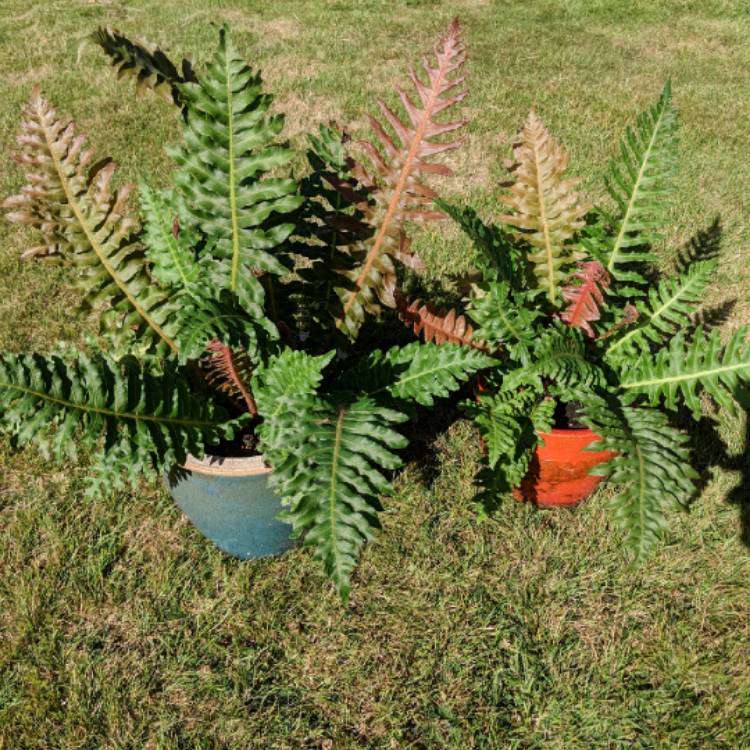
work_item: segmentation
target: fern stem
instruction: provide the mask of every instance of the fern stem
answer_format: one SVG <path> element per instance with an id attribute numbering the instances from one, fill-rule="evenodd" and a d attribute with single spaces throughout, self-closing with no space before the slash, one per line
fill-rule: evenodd
<path id="1" fill-rule="evenodd" d="M 229 202 L 232 230 L 232 261 L 230 281 L 230 290 L 236 293 L 239 268 L 240 247 L 239 240 L 238 212 L 235 179 L 235 162 L 233 96 L 231 85 L 231 74 L 228 56 L 225 49 L 225 63 L 228 123 L 227 127 L 228 137 Z"/>

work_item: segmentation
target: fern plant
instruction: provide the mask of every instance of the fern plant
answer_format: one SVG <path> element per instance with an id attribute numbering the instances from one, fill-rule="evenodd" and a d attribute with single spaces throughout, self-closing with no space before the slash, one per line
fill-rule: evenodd
<path id="1" fill-rule="evenodd" d="M 606 183 L 612 205 L 593 208 L 578 191 L 577 180 L 567 177 L 568 156 L 532 111 L 519 134 L 510 183 L 494 222 L 483 222 L 472 209 L 437 203 L 458 223 L 476 247 L 479 276 L 463 311 L 438 311 L 435 306 L 399 296 L 399 313 L 406 324 L 427 340 L 476 348 L 496 357 L 501 363 L 485 377 L 482 393 L 465 407 L 483 436 L 486 452 L 479 480 L 482 501 L 493 509 L 500 495 L 519 485 L 544 434 L 561 421 L 566 404 L 578 406 L 577 420 L 601 436 L 592 449 L 611 451 L 617 455 L 596 471 L 621 489 L 612 502 L 613 512 L 636 559 L 646 555 L 666 529 L 668 512 L 689 503 L 696 479 L 686 435 L 674 426 L 670 416 L 683 405 L 699 420 L 702 394 L 730 413 L 743 386 L 750 382 L 750 346 L 744 326 L 724 340 L 717 329 L 707 334 L 694 321 L 717 260 L 696 258 L 675 274 L 653 283 L 653 243 L 663 234 L 668 218 L 671 181 L 677 161 L 677 116 L 668 82 L 655 105 L 639 116 L 622 138 L 619 157 L 611 163 Z"/>
<path id="2" fill-rule="evenodd" d="M 26 185 L 3 203 L 8 221 L 35 227 L 41 241 L 23 255 L 55 258 L 67 265 L 81 292 L 83 309 L 98 314 L 99 332 L 83 349 L 65 345 L 58 353 L 0 354 L 0 425 L 20 445 L 31 443 L 61 459 L 83 447 L 95 455 L 93 489 L 131 484 L 144 473 L 163 472 L 225 444 L 223 450 L 252 450 L 264 456 L 293 527 L 320 560 L 345 598 L 359 550 L 377 528 L 380 499 L 392 492 L 390 473 L 400 465 L 399 451 L 407 442 L 399 430 L 413 403 L 428 404 L 454 391 L 473 374 L 495 362 L 487 353 L 475 348 L 448 350 L 434 343 L 379 347 L 351 357 L 346 342 L 355 338 L 365 312 L 376 311 L 376 298 L 389 300 L 398 262 L 411 260 L 403 222 L 438 215 L 426 205 L 434 196 L 423 175 L 449 172 L 432 158 L 458 144 L 435 139 L 463 123 L 437 121 L 434 116 L 459 102 L 464 92 L 452 93 L 464 55 L 459 25 L 455 21 L 423 60 L 424 80 L 412 70 L 418 103 L 402 92 L 406 121 L 381 101 L 381 111 L 398 136 L 390 137 L 374 117 L 371 124 L 383 151 L 365 143 L 373 173 L 347 153 L 344 134 L 326 125 L 311 139 L 310 172 L 298 180 L 289 175 L 290 147 L 279 140 L 284 117 L 270 112 L 271 99 L 224 29 L 213 57 L 200 71 L 187 62 L 176 66 L 161 49 L 102 28 L 94 36 L 119 72 L 135 78 L 139 90 L 152 90 L 177 106 L 182 116 L 182 142 L 167 149 L 176 165 L 169 185 L 140 184 L 137 212 L 132 209 L 131 188 L 113 189 L 114 163 L 96 160 L 75 127 L 34 88 L 23 116 L 17 160 L 26 173 Z"/>

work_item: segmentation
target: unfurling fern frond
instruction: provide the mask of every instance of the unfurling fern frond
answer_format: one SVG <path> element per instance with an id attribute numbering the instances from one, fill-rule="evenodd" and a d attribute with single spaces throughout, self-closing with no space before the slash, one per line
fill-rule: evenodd
<path id="1" fill-rule="evenodd" d="M 533 271 L 538 283 L 553 304 L 557 301 L 559 286 L 567 277 L 566 265 L 583 259 L 583 254 L 568 243 L 584 225 L 584 217 L 591 206 L 574 189 L 580 179 L 562 179 L 569 160 L 567 152 L 553 138 L 532 109 L 519 134 L 519 141 L 514 147 L 515 165 L 510 169 L 516 181 L 509 187 L 509 195 L 501 196 L 500 201 L 514 212 L 500 216 L 500 220 L 516 228 L 515 235 L 532 246 L 527 258 L 533 265 Z"/>
<path id="2" fill-rule="evenodd" d="M 160 48 L 143 40 L 132 41 L 118 31 L 108 27 L 100 27 L 92 35 L 93 40 L 99 45 L 108 56 L 112 65 L 116 68 L 118 77 L 128 76 L 135 79 L 137 92 L 141 93 L 148 88 L 169 102 L 184 108 L 185 102 L 179 87 L 183 83 L 196 81 L 190 61 L 182 59 L 181 72 Z"/>
<path id="3" fill-rule="evenodd" d="M 615 359 L 627 358 L 647 348 L 649 341 L 657 343 L 678 331 L 687 329 L 690 323 L 690 315 L 694 313 L 703 300 L 703 295 L 716 265 L 715 259 L 693 263 L 678 278 L 662 280 L 657 287 L 649 290 L 647 303 L 639 301 L 635 304 L 638 311 L 638 326 L 625 332 L 607 347 L 606 356 Z"/>
<path id="4" fill-rule="evenodd" d="M 102 356 L 90 357 L 80 354 L 74 359 L 55 356 L 4 354 L 0 355 L 0 426 L 21 444 L 32 443 L 59 458 L 74 455 L 78 446 L 95 447 L 102 441 L 104 453 L 120 463 L 133 479 L 144 471 L 169 469 L 172 465 L 184 463 L 188 452 L 201 457 L 205 445 L 217 443 L 222 438 L 231 439 L 238 424 L 230 421 L 227 414 L 198 393 L 189 391 L 186 379 L 169 366 L 160 374 L 153 374 L 131 357 L 116 361 Z"/>
<path id="5" fill-rule="evenodd" d="M 669 195 L 673 190 L 671 183 L 677 161 L 677 137 L 678 117 L 671 98 L 671 86 L 668 80 L 657 104 L 639 115 L 635 127 L 628 127 L 622 140 L 620 160 L 613 160 L 606 183 L 608 191 L 617 206 L 617 212 L 608 219 L 614 230 L 605 258 L 601 259 L 616 281 L 633 283 L 637 286 L 630 290 L 619 289 L 620 293 L 638 291 L 638 287 L 646 282 L 639 272 L 628 265 L 654 261 L 655 257 L 647 248 L 657 240 L 669 207 Z"/>
<path id="6" fill-rule="evenodd" d="M 696 419 L 700 418 L 701 408 L 698 393 L 700 387 L 730 414 L 736 413 L 735 398 L 742 385 L 750 382 L 750 344 L 747 340 L 747 328 L 743 326 L 736 330 L 724 346 L 721 341 L 721 331 L 715 328 L 707 337 L 699 328 L 691 342 L 686 343 L 683 332 L 678 332 L 668 344 L 655 355 L 644 353 L 636 362 L 622 368 L 622 386 L 630 402 L 640 395 L 645 395 L 653 406 L 663 401 L 667 409 L 676 409 L 678 405 L 677 399 L 681 395 Z"/>
<path id="7" fill-rule="evenodd" d="M 180 197 L 170 190 L 153 189 L 143 183 L 139 191 L 140 206 L 144 221 L 143 241 L 147 258 L 152 264 L 150 271 L 154 278 L 165 288 L 184 289 L 198 281 L 202 272 L 196 258 L 196 252 L 201 239 L 197 232 L 185 225 L 185 207 Z"/>
<path id="8" fill-rule="evenodd" d="M 355 336 L 366 314 L 378 312 L 378 299 L 386 287 L 386 297 L 390 293 L 395 272 L 391 258 L 402 248 L 404 221 L 427 220 L 444 216 L 430 206 L 437 194 L 423 182 L 423 175 L 434 174 L 447 175 L 452 173 L 446 166 L 430 161 L 431 157 L 458 147 L 461 142 L 436 139 L 463 126 L 465 121 L 439 122 L 434 118 L 462 100 L 467 92 L 452 93 L 464 80 L 458 73 L 465 60 L 465 53 L 459 24 L 455 20 L 434 47 L 434 65 L 425 55 L 422 59 L 424 82 L 416 70 L 410 70 L 410 77 L 418 96 L 418 103 L 414 102 L 405 91 L 397 90 L 408 120 L 403 120 L 382 101 L 378 101 L 383 116 L 395 133 L 393 138 L 375 117 L 368 118 L 379 145 L 366 142 L 361 145 L 374 167 L 372 173 L 361 164 L 356 164 L 353 174 L 362 185 L 369 190 L 368 203 L 361 206 L 365 220 L 374 230 L 371 236 L 351 248 L 350 253 L 355 261 L 352 270 L 342 275 L 345 280 L 337 289 L 343 307 L 336 325 L 351 337 Z"/>
<path id="9" fill-rule="evenodd" d="M 527 283 L 526 274 L 527 266 L 524 252 L 499 226 L 483 222 L 471 207 L 461 208 L 438 199 L 434 202 L 441 210 L 457 223 L 462 230 L 472 241 L 479 254 L 475 261 L 485 281 L 504 281 L 514 290 L 526 289 Z"/>
<path id="10" fill-rule="evenodd" d="M 418 336 L 422 335 L 425 341 L 440 344 L 448 343 L 473 347 L 479 349 L 485 349 L 485 343 L 475 340 L 473 327 L 463 315 L 458 315 L 454 309 L 449 310 L 446 314 L 438 314 L 431 307 L 429 303 L 423 305 L 422 300 L 417 299 L 409 303 L 407 299 L 397 291 L 395 295 L 395 299 L 400 319 Z"/>
<path id="11" fill-rule="evenodd" d="M 248 67 L 234 48 L 226 32 L 221 30 L 218 49 L 212 61 L 196 83 L 181 84 L 179 88 L 188 105 L 183 144 L 169 149 L 179 168 L 172 178 L 182 195 L 191 224 L 212 240 L 212 245 L 203 252 L 214 264 L 212 279 L 220 279 L 222 286 L 237 295 L 244 308 L 258 321 L 264 321 L 264 288 L 259 276 L 265 273 L 284 274 L 289 270 L 270 252 L 291 234 L 294 225 L 280 221 L 280 217 L 298 208 L 302 200 L 296 193 L 296 181 L 281 177 L 264 177 L 267 171 L 287 165 L 291 155 L 289 149 L 273 142 L 283 127 L 283 116 L 267 114 L 272 98 L 262 92 L 260 76 Z"/>
<path id="12" fill-rule="evenodd" d="M 110 185 L 114 169 L 113 163 L 91 165 L 93 157 L 91 150 L 84 150 L 84 138 L 75 134 L 73 124 L 61 118 L 41 95 L 38 88 L 34 88 L 29 104 L 25 107 L 21 133 L 18 138 L 22 150 L 16 160 L 27 168 L 27 184 L 20 195 L 9 198 L 3 203 L 10 221 L 34 226 L 42 232 L 43 246 L 27 251 L 26 255 L 44 255 L 59 254 L 79 267 L 78 284 L 86 294 L 84 302 L 93 306 L 106 302 L 111 308 L 101 319 L 120 348 L 127 349 L 136 334 L 147 346 L 177 351 L 175 309 L 168 295 L 153 283 L 147 271 L 147 261 L 137 240 L 135 219 L 125 213 L 129 187 L 112 193 Z"/>
<path id="13" fill-rule="evenodd" d="M 540 290 L 512 291 L 510 285 L 505 280 L 488 283 L 487 288 L 481 296 L 477 292 L 472 299 L 472 304 L 468 314 L 479 327 L 474 333 L 474 339 L 484 342 L 490 350 L 496 350 L 502 346 L 511 347 L 516 344 L 530 345 L 536 340 L 535 322 L 546 314 L 537 305 Z"/>
<path id="14" fill-rule="evenodd" d="M 601 315 L 600 308 L 604 301 L 603 291 L 608 288 L 610 281 L 609 275 L 602 265 L 597 261 L 589 261 L 581 264 L 578 270 L 572 274 L 571 278 L 578 279 L 582 283 L 566 285 L 562 290 L 563 299 L 569 305 L 560 312 L 560 319 L 570 326 L 580 327 L 591 339 L 596 335 L 590 323 L 600 319 Z"/>
<path id="15" fill-rule="evenodd" d="M 626 543 L 638 563 L 645 557 L 667 530 L 667 514 L 686 505 L 694 491 L 693 480 L 698 476 L 691 467 L 687 436 L 669 425 L 667 417 L 660 411 L 643 407 L 634 408 L 620 405 L 613 401 L 590 397 L 586 400 L 581 421 L 603 438 L 590 446 L 593 451 L 611 451 L 617 454 L 606 463 L 593 469 L 591 473 L 605 477 L 611 483 L 625 486 L 612 502 L 615 519 L 626 535 Z"/>

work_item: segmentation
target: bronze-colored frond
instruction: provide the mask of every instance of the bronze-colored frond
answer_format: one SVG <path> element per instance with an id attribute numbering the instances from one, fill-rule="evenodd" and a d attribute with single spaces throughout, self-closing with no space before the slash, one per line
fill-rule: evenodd
<path id="1" fill-rule="evenodd" d="M 458 147 L 462 141 L 440 139 L 445 135 L 461 128 L 466 120 L 439 122 L 434 118 L 467 96 L 466 90 L 455 91 L 465 79 L 458 73 L 466 57 L 459 23 L 456 19 L 433 47 L 434 63 L 425 54 L 421 58 L 422 72 L 413 69 L 408 73 L 417 93 L 416 103 L 402 88 L 397 90 L 407 118 L 402 120 L 384 101 L 377 101 L 383 117 L 395 134 L 391 136 L 382 122 L 374 117 L 369 118 L 375 141 L 360 143 L 371 164 L 371 170 L 358 162 L 351 173 L 368 191 L 369 202 L 361 207 L 366 223 L 374 229 L 371 235 L 350 250 L 354 263 L 345 274 L 347 281 L 338 291 L 343 308 L 336 325 L 350 335 L 355 335 L 366 313 L 376 313 L 378 300 L 392 307 L 391 290 L 394 275 L 393 258 L 405 258 L 402 232 L 404 221 L 420 221 L 442 218 L 443 214 L 431 207 L 437 193 L 422 180 L 428 174 L 450 175 L 451 171 L 447 166 L 429 161 L 433 157 Z"/>
<path id="2" fill-rule="evenodd" d="M 579 182 L 578 178 L 562 179 L 570 158 L 564 148 L 555 141 L 533 109 L 528 116 L 519 134 L 519 140 L 514 146 L 515 163 L 510 169 L 516 181 L 509 187 L 509 193 L 499 199 L 513 213 L 501 215 L 500 220 L 516 228 L 515 235 L 533 246 L 528 255 L 540 287 L 544 288 L 551 302 L 556 303 L 559 284 L 567 278 L 565 267 L 572 262 L 585 258 L 568 243 L 584 225 L 583 217 L 591 207 L 575 189 Z"/>

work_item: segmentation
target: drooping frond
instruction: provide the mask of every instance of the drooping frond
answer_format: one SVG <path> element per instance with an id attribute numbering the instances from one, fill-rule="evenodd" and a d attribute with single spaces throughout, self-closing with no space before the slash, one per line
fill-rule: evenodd
<path id="1" fill-rule="evenodd" d="M 660 411 L 641 406 L 636 408 L 618 405 L 614 400 L 587 398 L 582 421 L 603 438 L 591 446 L 592 450 L 611 451 L 617 454 L 605 464 L 594 468 L 591 473 L 606 477 L 611 484 L 623 485 L 622 492 L 611 501 L 615 519 L 626 535 L 626 543 L 638 563 L 646 556 L 667 530 L 667 513 L 685 506 L 694 491 L 692 480 L 698 477 L 691 467 L 687 436 L 669 425 L 666 415 Z"/>
<path id="2" fill-rule="evenodd" d="M 563 300 L 569 304 L 560 312 L 560 317 L 566 324 L 581 328 L 591 339 L 596 335 L 590 323 L 600 319 L 601 315 L 600 308 L 604 301 L 603 292 L 609 287 L 610 279 L 606 269 L 597 261 L 588 261 L 580 265 L 578 270 L 572 274 L 571 278 L 579 280 L 579 284 L 569 284 L 562 289 Z"/>
<path id="3" fill-rule="evenodd" d="M 170 103 L 183 107 L 185 103 L 179 87 L 183 83 L 196 81 L 195 75 L 188 60 L 182 59 L 180 71 L 160 48 L 143 40 L 132 41 L 111 27 L 100 27 L 92 35 L 93 40 L 99 45 L 108 56 L 112 65 L 116 68 L 118 77 L 131 77 L 135 79 L 136 90 L 139 94 L 149 88 Z"/>
<path id="4" fill-rule="evenodd" d="M 504 281 L 495 281 L 489 283 L 481 296 L 477 292 L 472 298 L 472 305 L 468 312 L 471 318 L 479 327 L 474 333 L 474 339 L 484 342 L 490 350 L 496 350 L 502 346 L 512 346 L 517 343 L 529 345 L 535 341 L 537 334 L 535 328 L 536 321 L 545 315 L 537 303 L 540 290 L 512 291 L 510 285 Z"/>
<path id="5" fill-rule="evenodd" d="M 461 208 L 438 199 L 435 202 L 438 207 L 457 223 L 464 233 L 471 239 L 479 253 L 475 261 L 485 281 L 504 281 L 514 290 L 522 290 L 527 286 L 525 253 L 498 225 L 484 223 L 477 215 L 476 211 L 470 207 Z"/>
<path id="6" fill-rule="evenodd" d="M 439 344 L 448 343 L 473 347 L 479 349 L 485 349 L 483 342 L 474 339 L 474 328 L 463 315 L 458 315 L 453 308 L 443 315 L 436 313 L 428 303 L 424 305 L 419 298 L 409 303 L 404 296 L 397 292 L 395 296 L 399 317 L 417 336 L 422 335 L 425 341 Z"/>
<path id="7" fill-rule="evenodd" d="M 540 288 L 544 289 L 550 301 L 556 304 L 559 284 L 567 278 L 566 265 L 584 258 L 580 252 L 573 249 L 569 242 L 584 225 L 584 216 L 591 206 L 574 190 L 580 179 L 562 179 L 569 160 L 567 152 L 553 138 L 532 109 L 519 134 L 519 141 L 514 147 L 515 165 L 510 169 L 516 181 L 510 186 L 508 195 L 501 196 L 500 201 L 514 213 L 499 216 L 500 220 L 516 228 L 516 236 L 532 245 L 527 259 L 533 264 L 533 272 Z"/>
<path id="8" fill-rule="evenodd" d="M 476 480 L 480 488 L 478 500 L 490 513 L 497 508 L 503 495 L 521 484 L 528 470 L 535 449 L 541 441 L 541 434 L 553 429 L 555 400 L 551 398 L 542 398 L 533 390 L 519 391 L 517 399 L 508 392 L 482 395 L 477 401 L 466 402 L 463 406 L 467 413 L 472 416 L 482 436 L 486 453 Z"/>
<path id="9" fill-rule="evenodd" d="M 659 238 L 670 204 L 668 198 L 673 189 L 671 183 L 677 161 L 677 137 L 678 117 L 671 98 L 671 86 L 668 80 L 656 105 L 639 115 L 634 127 L 628 127 L 621 142 L 620 159 L 612 162 L 606 183 L 608 191 L 617 205 L 617 213 L 609 218 L 615 231 L 610 243 L 605 263 L 607 269 L 617 281 L 642 285 L 646 281 L 636 269 L 626 267 L 630 264 L 654 261 L 655 257 L 646 248 Z"/>
<path id="10" fill-rule="evenodd" d="M 375 117 L 368 118 L 378 145 L 364 141 L 362 147 L 372 163 L 372 173 L 359 163 L 352 172 L 357 180 L 369 190 L 368 203 L 362 206 L 365 220 L 374 230 L 371 236 L 350 249 L 355 262 L 352 270 L 343 275 L 345 282 L 337 290 L 341 300 L 342 309 L 337 325 L 351 337 L 355 335 L 366 314 L 376 312 L 382 290 L 394 276 L 392 258 L 403 246 L 403 226 L 405 221 L 428 220 L 444 216 L 430 205 L 437 195 L 423 180 L 423 175 L 434 174 L 447 175 L 452 173 L 446 166 L 431 161 L 432 157 L 458 147 L 461 142 L 436 139 L 463 126 L 465 121 L 438 122 L 435 118 L 466 97 L 466 90 L 455 93 L 454 89 L 462 84 L 464 78 L 458 73 L 466 58 L 459 24 L 456 20 L 433 47 L 434 63 L 425 55 L 422 59 L 422 77 L 414 68 L 409 73 L 418 97 L 418 104 L 402 89 L 397 90 L 408 119 L 403 120 L 382 101 L 377 101 L 385 120 L 395 133 L 393 138 Z"/>
<path id="11" fill-rule="evenodd" d="M 163 286 L 168 288 L 185 289 L 199 280 L 201 270 L 196 259 L 196 249 L 200 241 L 199 235 L 184 222 L 185 209 L 181 199 L 173 191 L 153 189 L 142 183 L 139 192 L 140 206 L 144 221 L 144 232 L 142 240 L 147 258 L 152 264 L 150 271 L 154 278 Z"/>
<path id="12" fill-rule="evenodd" d="M 150 469 L 165 470 L 176 464 L 184 463 L 188 452 L 198 456 L 203 454 L 204 446 L 232 436 L 237 423 L 230 422 L 227 414 L 199 393 L 189 391 L 186 379 L 169 366 L 160 374 L 153 374 L 131 357 L 116 361 L 103 356 L 90 357 L 80 353 L 75 359 L 56 356 L 5 354 L 0 355 L 0 424 L 21 444 L 32 443 L 59 458 L 74 455 L 77 447 L 96 447 L 103 439 L 103 450 L 135 479 L 141 473 Z"/>
<path id="13" fill-rule="evenodd" d="M 690 323 L 690 315 L 695 312 L 703 300 L 703 296 L 716 265 L 716 260 L 695 262 L 676 278 L 665 279 L 655 288 L 650 289 L 648 295 L 648 303 L 637 301 L 636 306 L 639 314 L 637 326 L 625 332 L 607 347 L 606 356 L 612 358 L 620 358 L 631 357 L 647 347 L 649 341 L 657 343 L 678 331 L 687 329 Z"/>
<path id="14" fill-rule="evenodd" d="M 645 395 L 653 406 L 663 401 L 667 409 L 677 409 L 680 394 L 696 418 L 700 418 L 701 408 L 698 394 L 700 387 L 730 414 L 736 413 L 735 397 L 742 385 L 750 382 L 750 344 L 747 340 L 747 328 L 743 326 L 736 330 L 724 346 L 721 341 L 721 330 L 715 329 L 705 336 L 701 328 L 697 330 L 692 341 L 687 344 L 682 331 L 678 332 L 667 345 L 653 355 L 645 353 L 636 361 L 622 367 L 622 386 L 630 402 L 640 395 Z"/>
<path id="15" fill-rule="evenodd" d="M 291 179 L 264 175 L 287 164 L 290 158 L 290 149 L 273 143 L 283 126 L 282 115 L 267 115 L 272 96 L 262 93 L 260 76 L 248 67 L 233 46 L 225 31 L 221 31 L 218 49 L 211 63 L 195 83 L 181 84 L 179 88 L 188 105 L 183 144 L 168 150 L 179 167 L 172 179 L 182 194 L 187 212 L 194 226 L 212 240 L 212 245 L 203 252 L 215 262 L 212 278 L 219 278 L 223 287 L 236 294 L 241 303 L 256 320 L 263 321 L 264 288 L 259 277 L 262 273 L 283 274 L 289 270 L 270 252 L 287 238 L 293 228 L 292 223 L 282 223 L 280 217 L 296 209 L 303 199 L 296 194 L 296 183 Z"/>
<path id="16" fill-rule="evenodd" d="M 92 167 L 93 152 L 84 149 L 84 137 L 76 136 L 73 124 L 61 118 L 35 87 L 29 104 L 25 107 L 21 133 L 18 138 L 22 150 L 16 160 L 27 168 L 27 184 L 19 195 L 9 198 L 4 203 L 9 221 L 31 225 L 42 232 L 43 245 L 28 251 L 24 255 L 60 255 L 76 264 L 80 271 L 77 282 L 86 295 L 84 302 L 93 306 L 106 302 L 111 308 L 102 319 L 118 346 L 126 349 L 136 333 L 147 346 L 177 351 L 175 340 L 175 309 L 167 294 L 152 283 L 147 270 L 147 263 L 136 237 L 137 221 L 126 213 L 126 203 L 130 190 L 126 187 L 113 193 L 110 186 L 115 164 L 100 162 Z"/>

